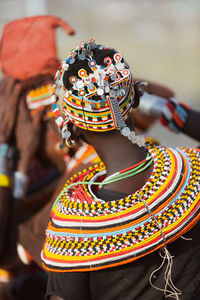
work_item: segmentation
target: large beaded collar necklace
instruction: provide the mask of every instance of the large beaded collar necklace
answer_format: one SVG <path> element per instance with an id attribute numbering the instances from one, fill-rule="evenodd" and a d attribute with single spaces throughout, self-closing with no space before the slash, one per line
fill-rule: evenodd
<path id="1" fill-rule="evenodd" d="M 81 181 L 89 182 L 99 180 L 105 171 L 103 163 L 98 164 L 73 176 L 68 182 L 54 204 L 51 214 L 51 220 L 46 232 L 46 239 L 42 255 L 44 266 L 47 269 L 67 272 L 72 271 L 90 271 L 124 264 L 135 260 L 173 241 L 190 229 L 198 220 L 200 216 L 200 153 L 198 149 L 168 148 L 148 145 L 147 149 L 154 161 L 154 166 L 152 174 L 146 184 L 135 193 L 123 198 L 110 201 L 106 201 L 95 196 L 88 184 L 80 185 L 67 189 L 70 184 Z"/>

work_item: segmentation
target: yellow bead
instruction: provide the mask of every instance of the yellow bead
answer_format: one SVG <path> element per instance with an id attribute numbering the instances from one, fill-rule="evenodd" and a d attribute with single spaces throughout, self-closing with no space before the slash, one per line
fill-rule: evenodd
<path id="1" fill-rule="evenodd" d="M 11 187 L 12 182 L 10 177 L 4 174 L 0 174 L 0 186 L 3 187 L 9 187 L 7 188 Z"/>

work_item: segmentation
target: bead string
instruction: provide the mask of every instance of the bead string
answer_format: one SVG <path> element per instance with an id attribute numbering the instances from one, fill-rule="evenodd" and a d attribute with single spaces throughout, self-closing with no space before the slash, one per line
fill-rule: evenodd
<path id="1" fill-rule="evenodd" d="M 153 158 L 148 153 L 145 159 L 137 164 L 131 167 L 121 171 L 115 173 L 106 178 L 101 184 L 101 189 L 103 185 L 115 182 L 115 181 L 120 180 L 131 177 L 132 176 L 136 175 L 141 172 L 148 168 L 152 163 L 153 162 Z"/>
<path id="2" fill-rule="evenodd" d="M 115 182 L 120 180 L 125 179 L 138 174 L 145 170 L 153 163 L 153 159 L 150 155 L 148 152 L 146 158 L 142 161 L 133 166 L 113 174 L 107 178 L 102 182 L 98 182 L 84 181 L 76 182 L 71 184 L 64 189 L 64 191 L 71 188 L 71 187 L 83 184 L 93 185 L 97 185 L 101 188 L 100 189 L 105 185 Z"/>
<path id="3" fill-rule="evenodd" d="M 159 254 L 163 259 L 161 265 L 150 274 L 149 282 L 152 287 L 160 291 L 164 292 L 165 298 L 170 297 L 177 300 L 180 300 L 179 296 L 181 295 L 181 291 L 175 286 L 172 280 L 172 272 L 173 258 L 167 248 L 166 239 L 165 234 L 164 234 L 162 225 L 160 224 L 159 223 L 157 219 L 154 215 L 149 207 L 146 203 L 136 191 L 136 194 L 139 199 L 144 205 L 147 211 L 152 218 L 155 222 L 157 226 L 161 233 L 163 239 L 164 245 L 160 250 Z M 164 288 L 162 288 L 158 287 L 153 284 L 153 280 L 154 274 L 161 270 L 164 265 L 165 261 L 167 264 L 164 274 L 165 284 Z M 163 251 L 163 255 L 162 253 L 161 251 Z"/>

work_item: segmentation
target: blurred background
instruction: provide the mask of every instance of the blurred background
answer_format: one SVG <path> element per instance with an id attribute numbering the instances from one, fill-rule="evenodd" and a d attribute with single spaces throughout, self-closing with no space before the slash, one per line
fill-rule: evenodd
<path id="1" fill-rule="evenodd" d="M 76 30 L 76 35 L 71 37 L 66 35 L 61 29 L 58 29 L 57 34 L 58 55 L 61 59 L 80 42 L 91 38 L 95 38 L 96 42 L 115 48 L 122 53 L 131 67 L 134 76 L 138 78 L 149 80 L 166 85 L 175 91 L 177 100 L 186 102 L 196 109 L 200 110 L 200 102 L 199 102 L 200 90 L 200 0 L 194 0 L 122 0 L 23 0 L 0 0 L 0 35 L 5 24 L 12 20 L 28 16 L 48 14 L 55 15 L 64 19 Z M 197 142 L 182 135 L 175 135 L 168 132 L 157 123 L 150 129 L 150 134 L 157 137 L 163 144 L 167 144 L 173 146 L 196 146 Z"/>

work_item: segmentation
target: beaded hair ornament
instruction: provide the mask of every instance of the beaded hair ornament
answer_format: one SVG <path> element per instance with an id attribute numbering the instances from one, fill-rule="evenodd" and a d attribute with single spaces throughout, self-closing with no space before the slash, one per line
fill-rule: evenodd
<path id="1" fill-rule="evenodd" d="M 69 146 L 75 142 L 71 139 L 71 133 L 69 127 L 70 122 L 81 128 L 92 131 L 103 132 L 113 130 L 118 130 L 133 143 L 137 143 L 140 146 L 144 146 L 145 141 L 143 137 L 138 135 L 126 125 L 125 121 L 129 118 L 134 104 L 134 90 L 132 74 L 128 65 L 124 60 L 121 54 L 112 49 L 103 47 L 102 45 L 97 45 L 92 38 L 88 42 L 79 44 L 78 47 L 71 51 L 62 64 L 56 74 L 51 98 L 52 102 L 52 106 L 57 124 L 63 137 Z M 60 112 L 62 112 L 63 118 Z"/>

